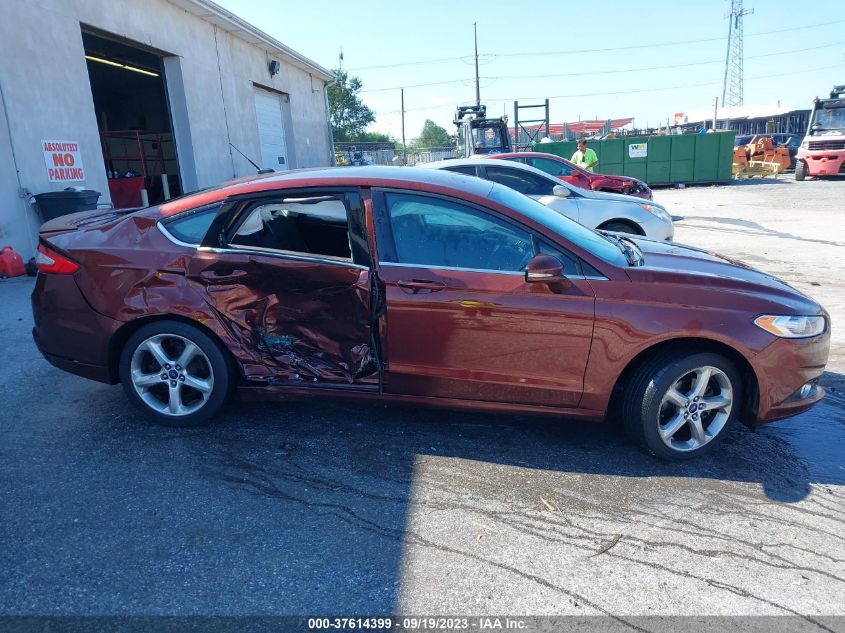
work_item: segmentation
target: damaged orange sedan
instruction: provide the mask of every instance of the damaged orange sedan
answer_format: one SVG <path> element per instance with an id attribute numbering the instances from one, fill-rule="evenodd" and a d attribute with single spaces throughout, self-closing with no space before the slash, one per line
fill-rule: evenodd
<path id="1" fill-rule="evenodd" d="M 39 272 L 33 296 L 34 338 L 43 355 L 57 367 L 108 384 L 122 383 L 129 399 L 162 424 L 196 425 L 212 418 L 234 389 L 244 398 L 327 397 L 363 398 L 490 411 L 551 414 L 599 421 L 610 411 L 621 416 L 631 437 L 652 453 L 667 459 L 685 459 L 710 450 L 737 419 L 752 425 L 800 413 L 824 397 L 818 382 L 828 357 L 830 324 L 828 314 L 816 303 L 776 278 L 715 254 L 690 247 L 591 230 L 500 184 L 443 171 L 392 166 L 293 171 L 247 179 L 135 212 L 97 210 L 65 216 L 42 225 L 37 259 Z"/>

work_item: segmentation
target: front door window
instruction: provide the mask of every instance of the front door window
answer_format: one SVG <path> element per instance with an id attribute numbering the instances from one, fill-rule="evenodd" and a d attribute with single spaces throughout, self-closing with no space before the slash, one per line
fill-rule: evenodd
<path id="1" fill-rule="evenodd" d="M 482 212 L 447 200 L 400 193 L 387 193 L 386 198 L 393 245 L 386 253 L 386 261 L 437 268 L 451 268 L 475 270 L 520 272 L 534 255 L 532 240 L 528 232 L 505 221 Z"/>

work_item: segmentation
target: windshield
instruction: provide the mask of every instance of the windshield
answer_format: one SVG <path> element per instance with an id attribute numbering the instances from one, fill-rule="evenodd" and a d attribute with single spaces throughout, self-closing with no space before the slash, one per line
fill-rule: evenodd
<path id="1" fill-rule="evenodd" d="M 482 152 L 503 151 L 507 149 L 502 142 L 501 133 L 501 129 L 498 125 L 494 127 L 471 127 L 473 145 L 476 152 L 480 151 Z"/>
<path id="2" fill-rule="evenodd" d="M 824 109 L 819 108 L 816 112 L 812 128 L 818 125 L 824 131 L 841 131 L 845 130 L 845 107 L 838 108 Z"/>
<path id="3" fill-rule="evenodd" d="M 494 184 L 489 194 L 489 198 L 519 212 L 525 216 L 541 224 L 580 247 L 609 263 L 623 267 L 628 265 L 628 261 L 624 253 L 613 242 L 609 241 L 597 233 L 520 193 L 502 185 Z"/>

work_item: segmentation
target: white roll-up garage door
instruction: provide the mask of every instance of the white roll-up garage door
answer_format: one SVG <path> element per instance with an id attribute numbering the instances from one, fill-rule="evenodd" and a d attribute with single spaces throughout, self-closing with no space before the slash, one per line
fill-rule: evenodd
<path id="1" fill-rule="evenodd" d="M 283 96 L 278 94 L 255 88 L 255 101 L 261 156 L 261 167 L 280 171 L 289 169 L 288 164 L 283 114 Z"/>

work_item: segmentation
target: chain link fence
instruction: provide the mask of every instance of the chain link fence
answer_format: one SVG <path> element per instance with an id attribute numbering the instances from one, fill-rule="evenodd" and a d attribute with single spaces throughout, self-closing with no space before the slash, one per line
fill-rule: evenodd
<path id="1" fill-rule="evenodd" d="M 365 146 L 353 146 L 337 144 L 335 148 L 336 161 L 339 166 L 354 165 L 389 165 L 398 166 L 404 164 L 404 157 L 401 147 L 391 149 L 379 148 L 369 148 Z M 407 165 L 416 165 L 443 160 L 457 158 L 456 146 L 449 147 L 409 148 L 407 152 Z"/>

